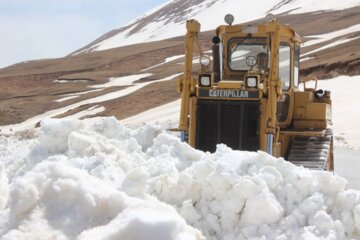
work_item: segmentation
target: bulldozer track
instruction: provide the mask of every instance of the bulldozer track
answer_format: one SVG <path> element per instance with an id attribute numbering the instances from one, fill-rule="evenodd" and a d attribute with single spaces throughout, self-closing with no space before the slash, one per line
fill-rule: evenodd
<path id="1" fill-rule="evenodd" d="M 295 137 L 290 148 L 288 157 L 288 161 L 289 161 L 298 166 L 302 166 L 314 170 L 332 170 L 333 166 L 332 153 L 332 135 L 329 131 L 328 134 L 324 136 L 320 137 L 308 136 L 310 137 L 299 136 Z"/>

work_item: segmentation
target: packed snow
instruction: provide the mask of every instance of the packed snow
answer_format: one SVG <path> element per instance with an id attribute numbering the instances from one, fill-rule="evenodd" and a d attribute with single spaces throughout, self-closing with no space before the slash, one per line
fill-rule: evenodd
<path id="1" fill-rule="evenodd" d="M 19 140 L 12 137 L 1 137 L 0 166 L 0 239 L 135 239 L 167 239 L 214 239 L 358 239 L 360 231 L 360 192 L 346 188 L 346 180 L 329 172 L 307 170 L 261 152 L 248 152 L 234 151 L 224 145 L 218 145 L 216 152 L 212 154 L 195 150 L 175 136 L 166 131 L 164 126 L 157 124 L 149 124 L 129 129 L 114 118 L 99 118 L 90 120 L 44 120 L 36 138 Z"/>

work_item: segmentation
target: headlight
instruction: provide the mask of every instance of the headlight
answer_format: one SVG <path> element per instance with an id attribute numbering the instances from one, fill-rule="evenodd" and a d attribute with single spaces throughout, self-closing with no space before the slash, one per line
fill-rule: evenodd
<path id="1" fill-rule="evenodd" d="M 257 82 L 257 77 L 253 76 L 250 76 L 246 78 L 246 86 L 249 87 L 253 88 L 257 87 L 258 81 Z"/>
<path id="2" fill-rule="evenodd" d="M 234 21 L 234 16 L 232 14 L 228 14 L 224 17 L 226 18 L 224 19 L 227 24 L 231 26 Z"/>
<path id="3" fill-rule="evenodd" d="M 200 59 L 200 61 L 201 65 L 202 65 L 206 67 L 208 67 L 209 66 L 211 61 L 209 57 L 205 56 L 202 56 Z"/>
<path id="4" fill-rule="evenodd" d="M 201 76 L 200 81 L 200 85 L 203 86 L 210 86 L 210 77 L 208 76 Z"/>

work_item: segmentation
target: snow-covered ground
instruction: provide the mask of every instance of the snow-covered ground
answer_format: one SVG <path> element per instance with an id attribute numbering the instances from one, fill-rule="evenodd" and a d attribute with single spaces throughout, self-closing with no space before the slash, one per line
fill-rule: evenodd
<path id="1" fill-rule="evenodd" d="M 344 148 L 346 147 L 335 146 L 334 153 L 335 151 L 335 173 L 347 179 L 348 183 L 348 187 L 353 189 L 360 190 L 360 178 L 359 174 L 360 170 L 360 150 L 354 149 Z"/>
<path id="2" fill-rule="evenodd" d="M 234 151 L 221 144 L 213 155 L 193 149 L 165 130 L 175 126 L 179 115 L 179 100 L 164 105 L 120 121 L 113 118 L 98 118 L 79 121 L 73 119 L 43 120 L 41 130 L 32 130 L 8 137 L 0 136 L 0 239 L 143 239 L 239 239 L 360 239 L 360 192 L 348 188 L 360 189 L 360 159 L 359 144 L 360 100 L 355 96 L 360 83 L 359 76 L 349 77 L 344 76 L 319 82 L 319 87 L 332 91 L 334 126 L 336 138 L 335 157 L 335 175 L 329 172 L 313 171 L 295 166 L 281 159 L 276 159 L 264 153 Z M 96 107 L 77 114 L 81 117 L 104 109 Z"/>
<path id="3" fill-rule="evenodd" d="M 274 158 L 264 153 L 234 151 L 221 144 L 213 155 L 195 150 L 163 130 L 163 126 L 155 124 L 145 125 L 130 129 L 113 118 L 89 120 L 48 120 L 43 122 L 38 137 L 32 140 L 1 137 L 0 190 L 0 239 L 40 239 L 158 239 L 162 240 L 209 239 L 358 239 L 360 231 L 360 192 L 346 189 L 346 180 L 329 172 L 313 171 L 297 167 L 281 159 Z"/>
<path id="4" fill-rule="evenodd" d="M 357 96 L 360 88 L 360 76 L 340 76 L 335 78 L 327 80 L 318 81 L 318 88 L 329 90 L 331 91 L 332 101 L 332 113 L 334 125 L 334 134 L 337 140 L 336 144 L 340 146 L 344 146 L 347 148 L 356 149 L 360 150 L 360 100 Z M 308 87 L 312 85 L 307 85 Z"/>

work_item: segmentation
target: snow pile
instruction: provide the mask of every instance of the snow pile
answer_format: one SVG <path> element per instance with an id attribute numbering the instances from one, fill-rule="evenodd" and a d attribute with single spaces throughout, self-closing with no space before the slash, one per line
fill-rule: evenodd
<path id="1" fill-rule="evenodd" d="M 95 124 L 88 128 L 83 122 L 74 120 L 50 121 L 46 122 L 42 128 L 39 137 L 25 156 L 25 160 L 11 159 L 15 161 L 23 161 L 16 172 L 9 172 L 10 184 L 4 175 L 4 171 L 0 171 L 1 186 L 11 191 L 1 191 L 1 199 L 9 198 L 6 209 L 0 213 L 0 233 L 1 239 L 164 239 L 203 239 L 200 232 L 187 225 L 184 219 L 180 217 L 175 208 L 159 201 L 155 198 L 146 194 L 146 178 L 132 170 L 141 159 L 139 145 L 130 135 L 130 130 L 119 126 L 113 118 Z"/>
<path id="2" fill-rule="evenodd" d="M 328 172 L 312 171 L 297 167 L 281 159 L 277 159 L 261 152 L 257 153 L 234 151 L 220 144 L 214 154 L 198 151 L 181 142 L 177 137 L 164 131 L 160 125 L 146 125 L 133 129 L 126 128 L 112 117 L 90 121 L 66 120 L 50 120 L 43 122 L 37 139 L 22 141 L 2 139 L 0 174 L 0 239 L 167 239 L 218 239 L 343 239 L 360 238 L 360 192 L 346 189 L 346 180 Z"/>

